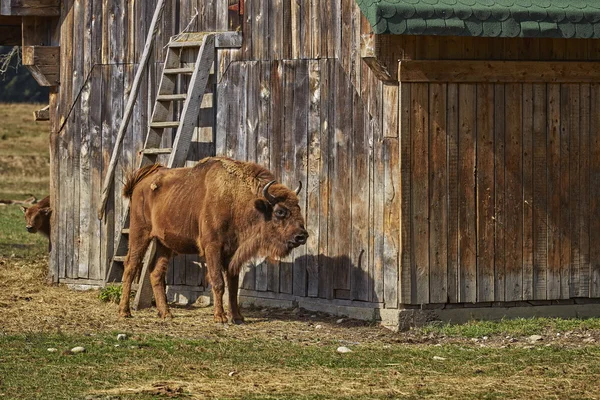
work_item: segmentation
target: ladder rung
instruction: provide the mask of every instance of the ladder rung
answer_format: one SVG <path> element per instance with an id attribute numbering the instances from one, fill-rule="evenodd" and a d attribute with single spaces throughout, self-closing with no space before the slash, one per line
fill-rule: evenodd
<path id="1" fill-rule="evenodd" d="M 177 121 L 166 121 L 162 122 L 151 122 L 150 125 L 151 128 L 167 128 L 178 127 L 180 123 Z"/>
<path id="2" fill-rule="evenodd" d="M 125 228 L 121 230 L 122 234 L 128 235 L 130 231 L 130 229 L 129 228 Z"/>
<path id="3" fill-rule="evenodd" d="M 172 95 L 158 95 L 156 99 L 158 101 L 183 101 L 187 98 L 187 94 L 174 94 Z"/>
<path id="4" fill-rule="evenodd" d="M 148 155 L 169 154 L 172 152 L 172 148 L 148 148 L 150 149 L 146 149 L 142 150 L 142 153 Z"/>
<path id="5" fill-rule="evenodd" d="M 202 46 L 202 42 L 194 41 L 174 41 L 169 44 L 169 47 L 175 48 L 186 47 L 198 47 Z"/>
<path id="6" fill-rule="evenodd" d="M 126 256 L 114 256 L 113 258 L 113 262 L 119 262 L 124 263 L 126 259 Z"/>
<path id="7" fill-rule="evenodd" d="M 163 73 L 166 74 L 190 74 L 194 72 L 194 68 L 190 67 L 188 68 L 168 68 L 164 69 Z"/>

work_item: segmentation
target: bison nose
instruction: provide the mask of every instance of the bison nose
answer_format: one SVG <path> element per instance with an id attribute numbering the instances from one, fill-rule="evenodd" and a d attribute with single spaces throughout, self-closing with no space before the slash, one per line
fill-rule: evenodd
<path id="1" fill-rule="evenodd" d="M 26 230 L 31 233 L 33 231 L 33 227 L 28 225 L 27 227 L 26 225 Z"/>
<path id="2" fill-rule="evenodd" d="M 308 236 L 308 232 L 304 231 L 303 232 L 295 236 L 295 242 L 301 244 L 305 244 L 307 240 Z"/>

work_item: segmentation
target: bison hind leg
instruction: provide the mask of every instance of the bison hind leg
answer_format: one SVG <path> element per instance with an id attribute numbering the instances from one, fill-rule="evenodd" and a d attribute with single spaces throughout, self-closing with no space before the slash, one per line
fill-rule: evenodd
<path id="1" fill-rule="evenodd" d="M 172 251 L 157 241 L 157 246 L 155 258 L 154 267 L 151 272 L 150 277 L 159 317 L 164 318 L 172 318 L 172 315 L 167 304 L 165 278 L 169 262 L 172 255 Z"/>

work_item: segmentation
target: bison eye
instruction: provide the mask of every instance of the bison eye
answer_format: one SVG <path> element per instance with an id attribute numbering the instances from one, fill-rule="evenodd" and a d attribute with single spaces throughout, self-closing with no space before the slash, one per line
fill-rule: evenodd
<path id="1" fill-rule="evenodd" d="M 285 218 L 287 215 L 287 210 L 283 209 L 278 209 L 274 211 L 275 216 L 278 218 Z"/>

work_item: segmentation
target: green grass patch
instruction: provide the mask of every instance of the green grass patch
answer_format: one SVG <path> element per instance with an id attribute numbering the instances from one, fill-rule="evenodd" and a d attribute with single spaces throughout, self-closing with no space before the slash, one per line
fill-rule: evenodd
<path id="1" fill-rule="evenodd" d="M 156 386 L 167 381 L 179 386 L 180 397 L 204 395 L 219 398 L 299 398 L 308 399 L 331 398 L 385 398 L 402 395 L 412 398 L 441 396 L 445 398 L 544 398 L 565 383 L 565 374 L 569 374 L 569 393 L 585 396 L 592 387 L 587 383 L 600 373 L 600 347 L 565 349 L 554 346 L 531 349 L 515 348 L 473 348 L 450 345 L 440 347 L 401 345 L 355 345 L 351 354 L 337 354 L 335 345 L 306 345 L 279 340 L 244 340 L 223 338 L 216 340 L 190 340 L 165 337 L 144 337 L 118 342 L 115 335 L 24 335 L 0 337 L 0 395 L 13 399 L 50 398 L 54 399 L 83 398 L 88 395 L 117 394 L 126 398 L 163 398 Z M 67 350 L 76 346 L 86 347 L 86 353 L 70 354 Z M 51 347 L 59 349 L 52 354 L 46 350 Z M 528 385 L 522 379 L 536 381 Z"/>
<path id="2" fill-rule="evenodd" d="M 425 334 L 432 333 L 454 337 L 479 338 L 485 336 L 500 335 L 523 336 L 543 333 L 548 331 L 561 332 L 576 330 L 600 329 L 600 318 L 580 319 L 538 318 L 518 318 L 514 319 L 507 319 L 499 321 L 471 321 L 465 324 L 456 324 L 434 323 L 419 329 Z"/>

